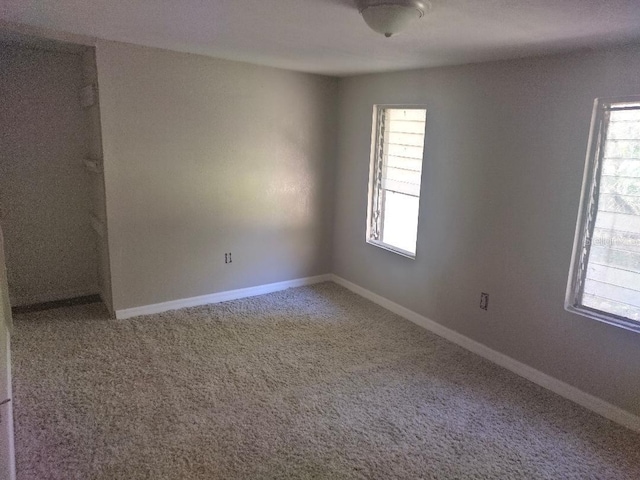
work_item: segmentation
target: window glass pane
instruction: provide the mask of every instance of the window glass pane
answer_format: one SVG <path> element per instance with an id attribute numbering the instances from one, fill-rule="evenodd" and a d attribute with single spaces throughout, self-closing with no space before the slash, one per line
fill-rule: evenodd
<path id="1" fill-rule="evenodd" d="M 623 105 L 613 105 L 604 118 L 608 120 L 603 131 L 603 151 L 600 177 L 592 203 L 598 202 L 593 230 L 587 242 L 590 247 L 589 256 L 584 273 L 584 283 L 581 301 L 583 306 L 632 320 L 640 320 L 640 106 L 625 104 L 626 110 L 615 110 Z"/>
<path id="2" fill-rule="evenodd" d="M 426 109 L 398 108 L 381 108 L 377 108 L 377 124 L 375 130 L 373 150 L 374 154 L 371 174 L 372 196 L 369 200 L 370 216 L 369 239 L 415 255 L 418 223 L 419 200 L 424 149 L 426 117 Z"/>
<path id="3" fill-rule="evenodd" d="M 384 208 L 384 212 L 383 242 L 401 249 L 415 254 L 418 222 L 419 197 L 406 195 L 392 192 L 386 192 Z"/>

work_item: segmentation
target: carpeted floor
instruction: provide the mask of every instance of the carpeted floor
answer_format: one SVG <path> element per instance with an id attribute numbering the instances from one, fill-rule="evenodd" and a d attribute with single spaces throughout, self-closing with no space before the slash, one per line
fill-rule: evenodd
<path id="1" fill-rule="evenodd" d="M 317 479 L 528 478 L 587 479 L 640 478 L 640 436 L 573 404 L 435 336 L 331 282 L 242 300 L 121 321 L 109 320 L 101 305 L 88 305 L 16 315 L 13 342 L 14 389 L 18 480 L 81 479 L 242 479 L 313 478 Z"/>

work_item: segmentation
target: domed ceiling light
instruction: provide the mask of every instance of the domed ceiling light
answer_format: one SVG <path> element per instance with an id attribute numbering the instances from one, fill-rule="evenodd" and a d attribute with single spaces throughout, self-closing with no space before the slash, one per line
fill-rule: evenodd
<path id="1" fill-rule="evenodd" d="M 413 22 L 423 17 L 429 5 L 427 1 L 413 0 L 356 0 L 358 9 L 368 26 L 373 30 L 388 37 L 390 37 L 404 30 Z"/>

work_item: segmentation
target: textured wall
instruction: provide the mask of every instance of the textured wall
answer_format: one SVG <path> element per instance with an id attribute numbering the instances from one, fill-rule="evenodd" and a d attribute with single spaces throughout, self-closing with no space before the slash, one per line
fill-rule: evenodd
<path id="1" fill-rule="evenodd" d="M 100 40 L 97 50 L 113 295 L 116 310 L 330 272 L 330 250 L 332 203 L 330 194 L 335 141 L 334 128 L 337 83 L 334 79 Z M 233 252 L 233 264 L 224 265 L 224 252 Z"/>
<path id="2" fill-rule="evenodd" d="M 108 235 L 95 235 L 97 263 L 97 281 L 101 297 L 108 309 L 112 312 L 111 278 L 108 245 Z M 84 108 L 85 121 L 87 125 L 88 157 L 101 166 L 103 157 L 99 99 L 97 94 L 93 105 Z M 89 207 L 91 214 L 107 228 L 105 186 L 103 168 L 98 169 L 102 171 L 88 173 L 90 185 L 91 202 Z M 95 49 L 89 47 L 82 55 L 83 77 L 83 86 L 93 85 L 96 93 L 99 89 L 95 56 Z"/>
<path id="3" fill-rule="evenodd" d="M 0 53 L 0 218 L 5 234 L 8 276 L 12 303 L 18 305 L 96 293 L 96 259 L 94 234 L 90 228 L 88 206 L 90 201 L 89 180 L 81 162 L 87 150 L 85 122 L 78 95 L 82 82 L 82 68 L 80 55 L 19 48 L 1 45 Z"/>
<path id="4" fill-rule="evenodd" d="M 640 413 L 640 335 L 565 312 L 563 304 L 570 261 L 594 97 L 640 94 L 640 50 L 635 48 L 589 53 L 348 78 L 340 81 L 340 138 L 336 177 L 336 216 L 334 228 L 334 272 L 339 275 L 533 367 L 635 413 Z M 426 148 L 416 260 L 411 260 L 365 243 L 366 214 L 372 104 L 425 104 L 428 112 Z M 489 312 L 479 310 L 480 291 L 490 293 Z"/>

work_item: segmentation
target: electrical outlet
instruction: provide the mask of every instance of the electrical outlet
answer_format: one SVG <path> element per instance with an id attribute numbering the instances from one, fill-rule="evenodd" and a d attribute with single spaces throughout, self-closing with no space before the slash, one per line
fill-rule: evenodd
<path id="1" fill-rule="evenodd" d="M 486 311 L 487 309 L 488 311 L 489 295 L 488 293 L 481 293 L 480 308 Z"/>

